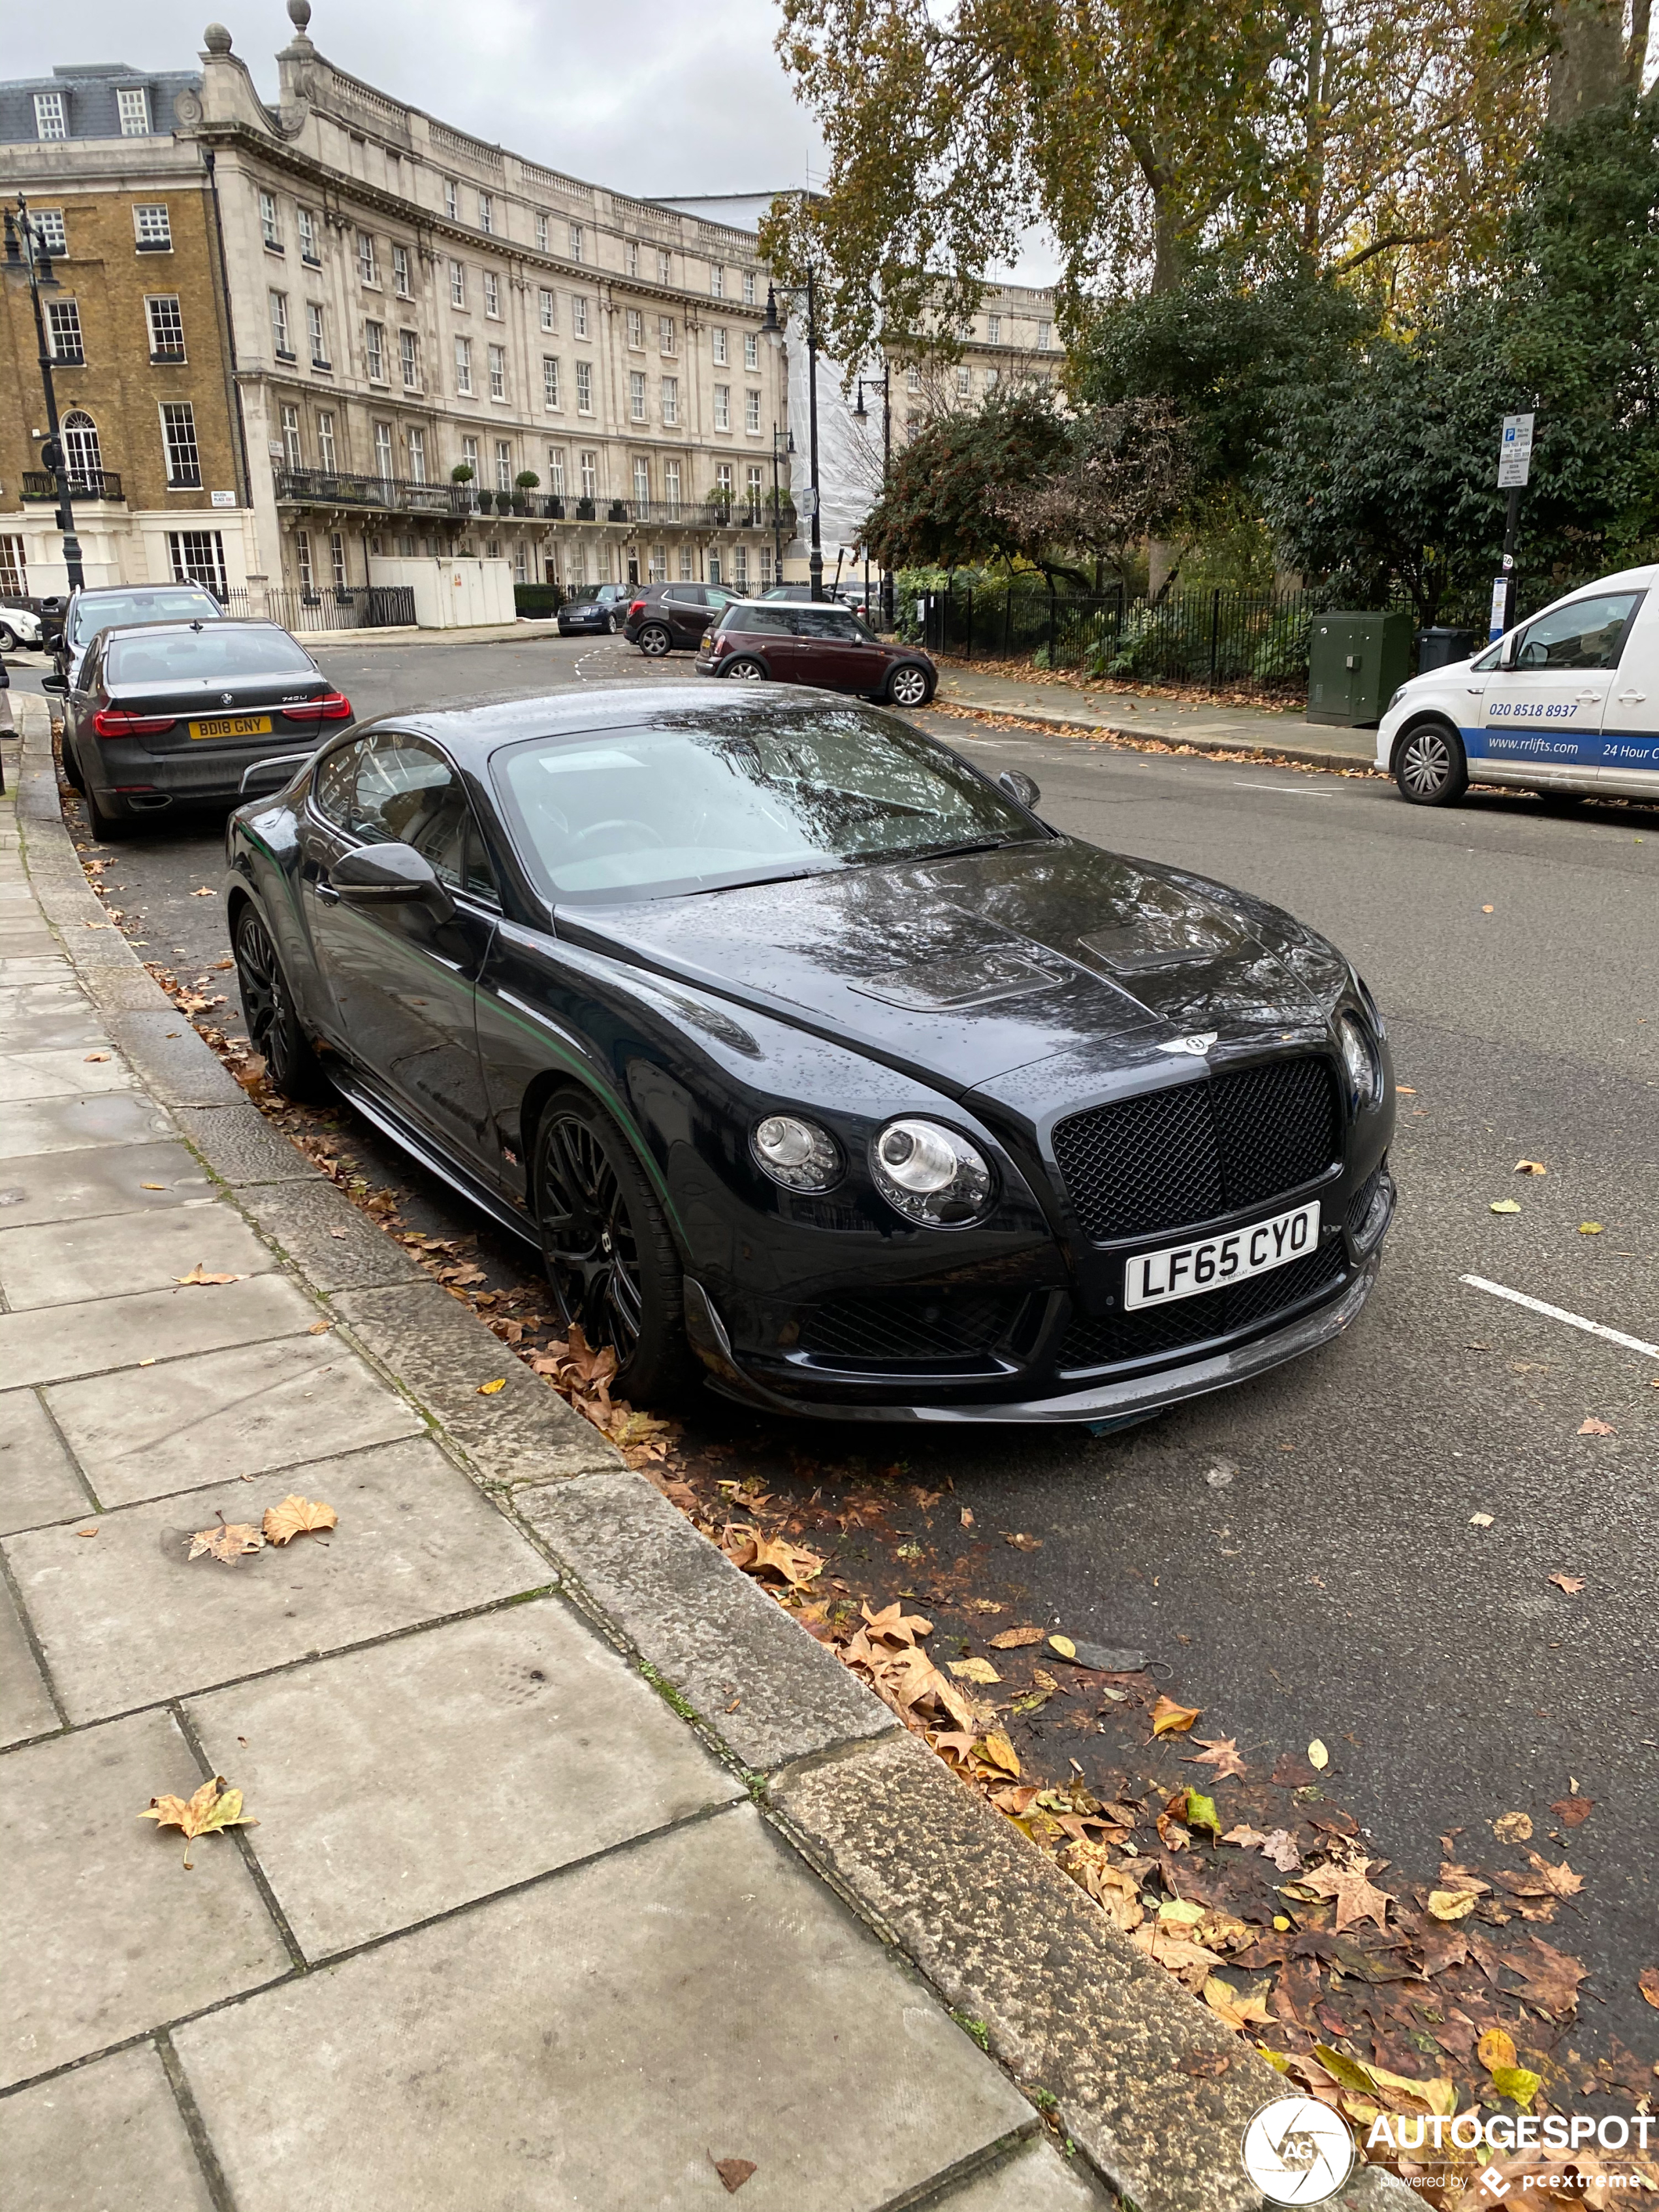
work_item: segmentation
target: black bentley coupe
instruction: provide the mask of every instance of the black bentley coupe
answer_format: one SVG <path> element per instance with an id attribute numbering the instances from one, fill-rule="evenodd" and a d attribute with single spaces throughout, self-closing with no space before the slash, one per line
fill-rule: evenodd
<path id="1" fill-rule="evenodd" d="M 754 1407 L 841 1418 L 1118 1424 L 1255 1374 L 1329 1340 L 1361 1310 L 1395 1203 L 1387 1165 L 1394 1085 L 1382 1021 L 1366 987 L 1333 945 L 1272 906 L 1170 867 L 1113 855 L 1047 826 L 1029 777 L 995 780 L 887 713 L 810 690 L 719 685 L 706 692 L 633 687 L 386 718 L 327 743 L 277 795 L 242 806 L 228 827 L 228 911 L 249 1030 L 277 1086 L 296 1097 L 334 1088 L 431 1169 L 539 1249 L 562 1314 L 618 1356 L 617 1392 L 649 1403 L 698 1373 Z"/>

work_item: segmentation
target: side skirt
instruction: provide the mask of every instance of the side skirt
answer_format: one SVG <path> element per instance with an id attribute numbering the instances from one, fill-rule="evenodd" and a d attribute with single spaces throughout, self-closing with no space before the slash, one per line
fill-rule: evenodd
<path id="1" fill-rule="evenodd" d="M 534 1226 L 445 1152 L 425 1132 L 417 1132 L 398 1110 L 364 1085 L 359 1078 L 343 1065 L 337 1054 L 330 1054 L 327 1065 L 330 1079 L 343 1097 L 377 1129 L 465 1200 L 490 1217 L 491 1220 L 539 1255 L 541 1244 Z"/>

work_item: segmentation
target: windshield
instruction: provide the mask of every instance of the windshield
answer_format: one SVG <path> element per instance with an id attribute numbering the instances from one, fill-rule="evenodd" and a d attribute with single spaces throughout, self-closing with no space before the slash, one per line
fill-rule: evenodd
<path id="1" fill-rule="evenodd" d="M 166 621 L 222 619 L 222 611 L 218 602 L 203 588 L 186 586 L 141 589 L 78 600 L 72 619 L 70 642 L 80 645 L 109 628 Z"/>
<path id="2" fill-rule="evenodd" d="M 286 632 L 274 626 L 252 629 L 226 623 L 209 631 L 187 629 L 112 640 L 107 648 L 105 681 L 111 685 L 158 685 L 170 683 L 263 676 L 316 676 L 315 664 Z"/>
<path id="3" fill-rule="evenodd" d="M 1044 831 L 967 767 L 891 719 L 858 707 L 788 708 L 770 702 L 714 720 L 666 717 L 653 727 L 531 742 L 495 756 L 492 768 L 531 864 L 557 900 L 607 901 L 678 895 L 879 860 L 902 860 L 1044 836 Z"/>

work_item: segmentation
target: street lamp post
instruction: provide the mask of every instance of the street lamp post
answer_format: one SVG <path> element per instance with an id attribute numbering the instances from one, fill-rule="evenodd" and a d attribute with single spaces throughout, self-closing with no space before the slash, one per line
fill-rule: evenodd
<path id="1" fill-rule="evenodd" d="M 811 598 L 816 601 L 823 599 L 818 465 L 818 425 L 817 389 L 817 343 L 815 273 L 809 268 L 804 285 L 778 287 L 769 282 L 767 305 L 761 329 L 775 347 L 781 343 L 782 326 L 777 313 L 777 290 L 781 289 L 787 298 L 803 294 L 805 301 L 808 364 L 810 556 L 809 566 Z"/>
<path id="2" fill-rule="evenodd" d="M 84 582 L 81 548 L 74 526 L 68 459 L 63 449 L 52 367 L 52 358 L 40 293 L 61 289 L 53 272 L 42 234 L 29 218 L 26 198 L 19 195 L 15 216 L 9 208 L 4 211 L 4 254 L 7 276 L 27 282 L 31 294 L 48 427 L 48 439 L 41 452 L 42 463 L 53 472 L 58 494 L 58 521 L 63 534 L 63 550 L 70 591 L 80 589 Z"/>
<path id="3" fill-rule="evenodd" d="M 882 377 L 859 378 L 853 419 L 862 422 L 868 418 L 863 396 L 866 386 L 883 394 L 883 493 L 887 491 L 890 471 L 890 370 L 884 367 Z M 890 631 L 894 628 L 893 579 L 890 568 L 884 564 L 882 587 L 883 627 Z"/>
<path id="4" fill-rule="evenodd" d="M 793 434 L 775 425 L 772 433 L 773 501 L 773 531 L 775 544 L 775 581 L 781 584 L 783 562 L 781 487 L 781 461 L 786 458 L 793 458 L 795 453 Z"/>

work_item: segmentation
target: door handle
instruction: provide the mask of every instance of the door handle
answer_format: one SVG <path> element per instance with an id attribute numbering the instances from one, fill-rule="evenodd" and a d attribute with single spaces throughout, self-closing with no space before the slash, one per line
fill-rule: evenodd
<path id="1" fill-rule="evenodd" d="M 1599 690 L 1587 690 L 1580 692 L 1577 696 L 1578 703 L 1600 703 L 1604 696 Z"/>
<path id="2" fill-rule="evenodd" d="M 1619 696 L 1619 703 L 1640 703 L 1644 702 L 1647 695 L 1641 690 L 1626 690 Z"/>
<path id="3" fill-rule="evenodd" d="M 340 893 L 326 878 L 318 877 L 314 886 L 315 893 L 319 902 L 331 903 L 340 902 Z"/>

